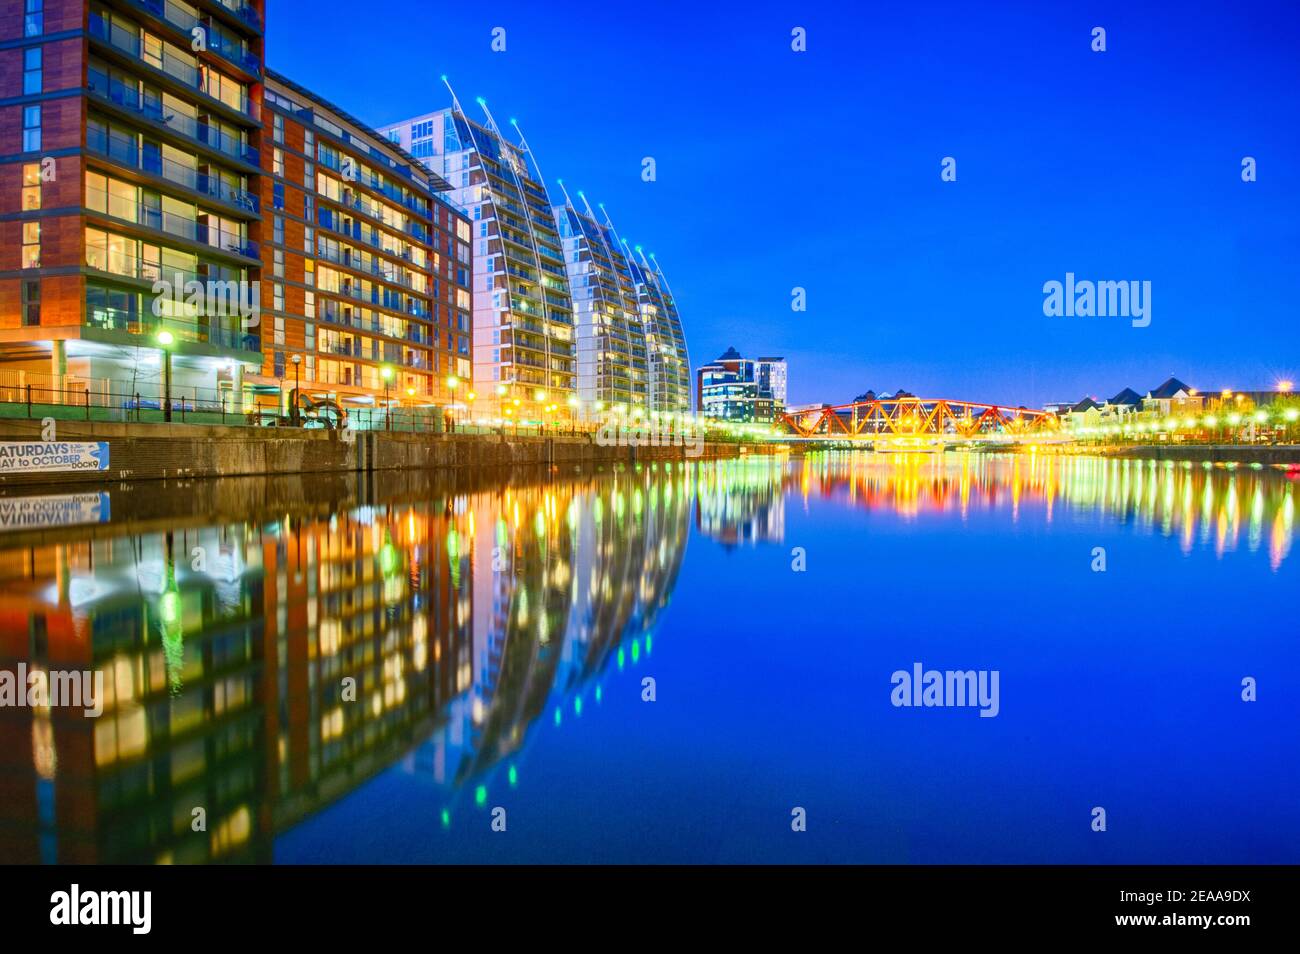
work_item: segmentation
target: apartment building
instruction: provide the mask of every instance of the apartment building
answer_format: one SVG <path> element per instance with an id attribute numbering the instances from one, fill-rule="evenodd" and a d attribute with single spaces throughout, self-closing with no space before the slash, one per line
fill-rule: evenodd
<path id="1" fill-rule="evenodd" d="M 156 400 L 166 351 L 171 351 L 175 387 L 217 399 L 237 389 L 241 371 L 260 364 L 260 329 L 241 312 L 239 293 L 255 287 L 261 276 L 261 203 L 262 0 L 13 0 L 0 15 L 0 199 L 0 386 L 27 385 L 73 395 L 90 391 L 114 403 L 138 392 Z M 227 299 L 217 310 L 183 291 L 191 283 L 216 283 Z"/>
<path id="2" fill-rule="evenodd" d="M 225 413 L 263 408 L 288 412 L 293 391 L 385 417 L 381 407 L 445 407 L 465 402 L 472 371 L 470 221 L 442 196 L 448 183 L 347 112 L 264 67 L 263 0 L 14 0 L 0 14 L 0 179 L 0 397 L 121 409 L 172 406 Z"/>
<path id="3" fill-rule="evenodd" d="M 613 408 L 648 410 L 650 377 L 645 326 L 643 322 L 637 284 L 622 243 L 602 207 L 600 218 L 582 193 L 578 192 L 579 208 L 565 192 L 565 203 L 555 206 L 554 213 L 563 248 L 574 308 L 577 361 L 578 399 L 593 417 Z"/>
<path id="4" fill-rule="evenodd" d="M 457 105 L 382 128 L 382 133 L 411 152 L 451 184 L 450 200 L 470 217 L 473 255 L 473 379 L 481 413 L 535 422 L 561 419 L 576 414 L 578 398 L 574 316 L 562 244 L 541 175 L 527 146 L 507 139 L 485 108 L 485 122 L 471 120 Z"/>
<path id="5" fill-rule="evenodd" d="M 277 73 L 267 73 L 262 204 L 269 222 L 263 260 L 263 363 L 247 380 L 259 391 L 287 398 L 299 381 L 308 400 L 333 399 L 346 409 L 390 404 L 394 409 L 444 407 L 463 402 L 471 384 L 470 221 L 441 196 L 450 187 L 400 148 L 339 108 Z"/>

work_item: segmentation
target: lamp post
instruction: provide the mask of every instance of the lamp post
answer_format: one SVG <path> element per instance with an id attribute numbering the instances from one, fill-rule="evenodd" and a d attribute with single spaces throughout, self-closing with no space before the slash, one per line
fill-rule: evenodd
<path id="1" fill-rule="evenodd" d="M 504 416 L 504 399 L 508 391 L 508 387 L 502 383 L 496 386 L 496 395 L 498 399 L 498 420 L 502 420 L 502 426 L 504 426 L 503 418 Z"/>
<path id="2" fill-rule="evenodd" d="M 536 389 L 533 396 L 535 401 L 538 405 L 539 415 L 539 424 L 540 428 L 544 433 L 545 427 L 545 411 L 542 405 L 546 398 L 546 391 L 542 389 Z"/>
<path id="3" fill-rule="evenodd" d="M 295 372 L 295 386 L 292 398 L 291 407 L 291 422 L 295 427 L 300 423 L 299 416 L 300 386 L 300 373 L 301 355 L 296 353 L 291 356 L 291 360 L 294 366 Z"/>
<path id="4" fill-rule="evenodd" d="M 454 427 L 455 419 L 455 392 L 460 382 L 458 377 L 454 375 L 448 375 L 445 381 L 447 387 L 450 394 L 448 408 L 451 422 Z"/>
<path id="5" fill-rule="evenodd" d="M 170 331 L 163 329 L 158 332 L 157 339 L 163 352 L 164 376 L 164 401 L 163 406 L 165 422 L 171 422 L 172 418 L 171 391 L 171 378 L 172 374 L 171 355 L 171 346 L 174 342 L 174 337 Z"/>
<path id="6" fill-rule="evenodd" d="M 386 429 L 391 431 L 392 427 L 391 416 L 391 408 L 389 398 L 389 387 L 393 374 L 392 366 L 384 365 L 380 367 L 380 375 L 384 383 L 384 394 Z"/>

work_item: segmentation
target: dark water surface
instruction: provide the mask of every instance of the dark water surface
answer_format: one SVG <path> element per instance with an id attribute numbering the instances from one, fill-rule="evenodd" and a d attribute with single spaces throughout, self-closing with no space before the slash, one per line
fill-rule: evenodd
<path id="1" fill-rule="evenodd" d="M 1292 552 L 1297 489 L 1293 474 L 1081 458 L 822 454 L 583 474 L 405 475 L 110 485 L 90 493 L 7 491 L 0 516 L 0 670 L 104 672 L 103 715 L 52 705 L 0 707 L 0 861 L 561 862 L 1300 862 L 1300 558 Z M 995 717 L 974 706 L 894 706 L 894 673 L 928 669 L 998 673 Z M 1244 679 L 1255 679 L 1257 701 L 1242 700 Z M 1105 809 L 1106 831 L 1093 831 L 1095 808 Z"/>

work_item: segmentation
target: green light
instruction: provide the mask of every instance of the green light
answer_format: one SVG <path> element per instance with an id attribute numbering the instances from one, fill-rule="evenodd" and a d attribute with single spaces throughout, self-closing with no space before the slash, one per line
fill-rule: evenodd
<path id="1" fill-rule="evenodd" d="M 174 343 L 174 337 L 170 331 L 163 329 L 158 332 L 157 337 L 158 342 L 164 347 L 168 347 Z"/>
<path id="2" fill-rule="evenodd" d="M 603 690 L 601 686 L 597 686 L 595 692 L 595 699 L 598 704 L 602 701 L 603 695 Z"/>
<path id="3" fill-rule="evenodd" d="M 399 564 L 398 554 L 396 548 L 390 543 L 385 543 L 380 551 L 379 558 L 381 572 L 384 577 L 392 577 L 397 569 Z"/>
<path id="4" fill-rule="evenodd" d="M 444 808 L 441 812 L 441 823 L 444 828 L 449 828 L 451 821 L 450 811 Z"/>
<path id="5" fill-rule="evenodd" d="M 168 626 L 174 625 L 181 617 L 181 602 L 179 593 L 174 590 L 169 590 L 161 596 L 159 607 L 162 619 Z"/>
<path id="6" fill-rule="evenodd" d="M 554 713 L 554 723 L 558 728 L 561 724 L 562 720 L 562 713 L 561 709 L 557 706 Z"/>
<path id="7" fill-rule="evenodd" d="M 476 788 L 475 795 L 475 801 L 477 805 L 482 806 L 486 803 L 487 797 L 487 791 L 485 786 L 481 785 Z"/>
<path id="8" fill-rule="evenodd" d="M 617 668 L 621 671 L 624 669 L 625 661 L 625 656 L 623 648 L 620 647 L 617 654 L 616 660 L 617 664 Z"/>
<path id="9" fill-rule="evenodd" d="M 645 641 L 645 646 L 646 654 L 649 655 L 652 650 L 652 635 L 647 634 Z"/>
<path id="10" fill-rule="evenodd" d="M 508 780 L 511 787 L 517 786 L 518 780 L 518 774 L 516 766 L 510 765 L 508 772 Z"/>
<path id="11" fill-rule="evenodd" d="M 574 701 L 574 710 L 576 715 L 581 716 L 583 704 L 581 696 L 575 696 Z"/>
<path id="12" fill-rule="evenodd" d="M 632 643 L 632 659 L 634 663 L 638 662 L 640 657 L 640 645 L 639 640 L 634 639 Z"/>

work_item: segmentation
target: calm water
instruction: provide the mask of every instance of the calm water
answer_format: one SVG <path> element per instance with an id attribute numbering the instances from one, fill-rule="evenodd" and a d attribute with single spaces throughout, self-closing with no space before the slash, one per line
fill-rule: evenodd
<path id="1" fill-rule="evenodd" d="M 0 707 L 0 861 L 519 862 L 523 861 L 1252 862 L 1300 862 L 1300 555 L 1292 552 L 1298 486 L 1292 474 L 1072 458 L 884 457 L 844 454 L 573 475 L 393 476 L 365 484 L 337 478 L 119 485 L 51 500 L 9 490 L 0 507 L 0 669 L 103 670 L 107 675 L 103 715 L 41 705 Z M 997 717 L 970 707 L 895 707 L 892 674 L 925 668 L 999 672 Z M 1258 702 L 1242 701 L 1243 678 L 1257 679 Z M 1106 809 L 1106 832 L 1091 831 L 1094 807 Z M 807 831 L 792 831 L 793 809 L 805 810 Z M 199 807 L 207 830 L 191 830 Z"/>

